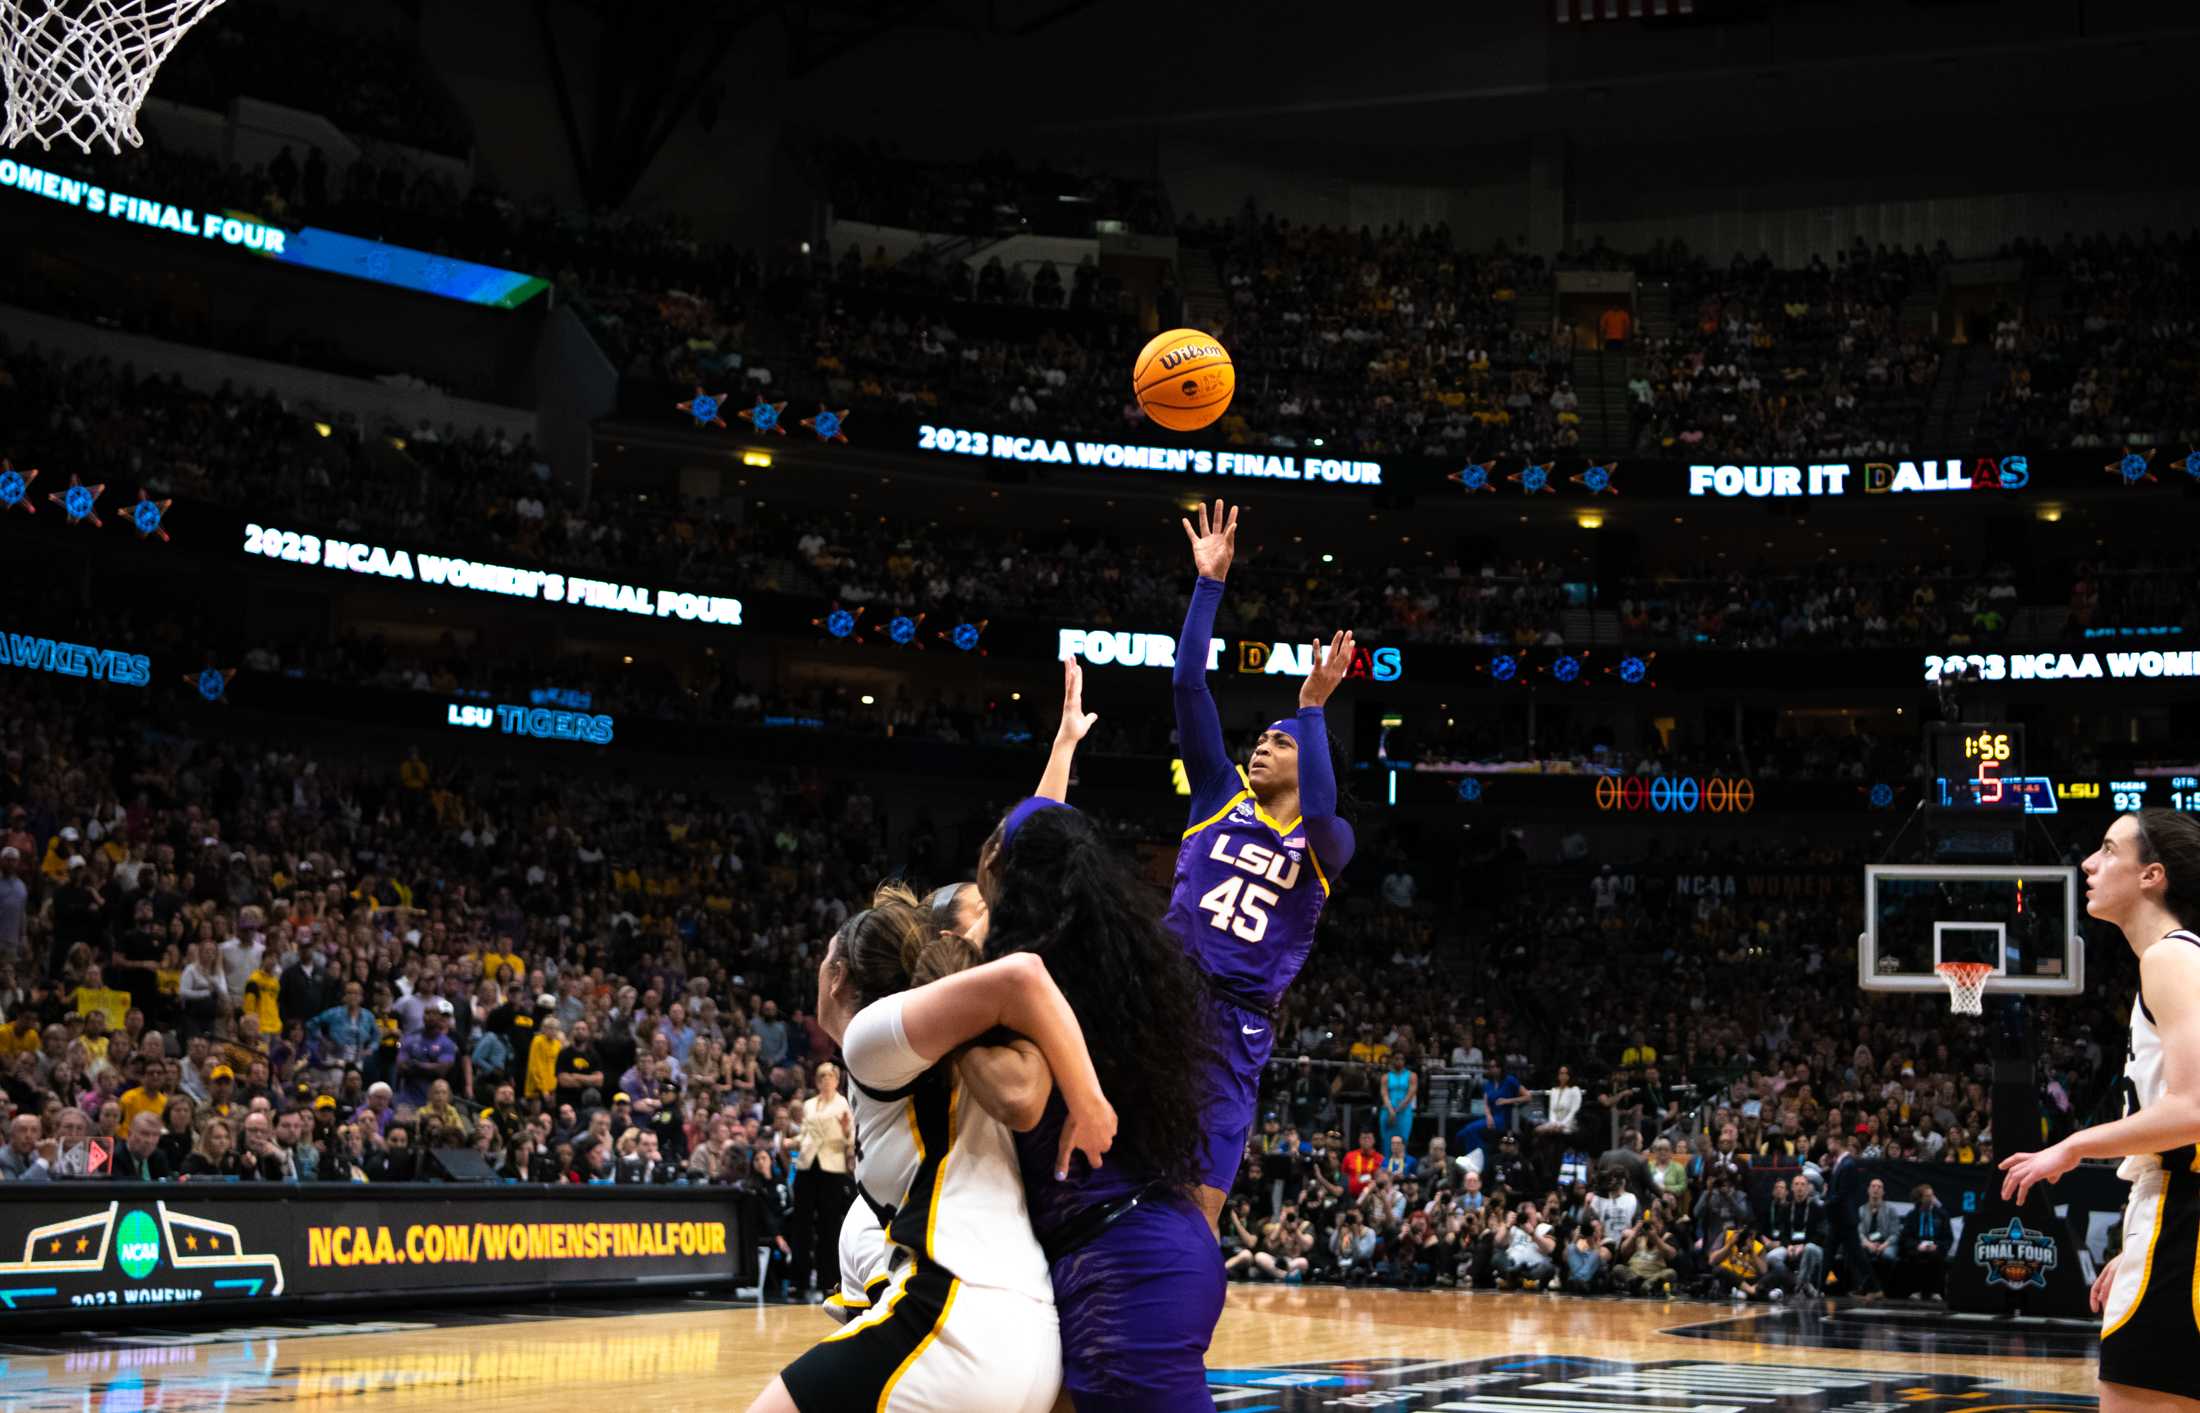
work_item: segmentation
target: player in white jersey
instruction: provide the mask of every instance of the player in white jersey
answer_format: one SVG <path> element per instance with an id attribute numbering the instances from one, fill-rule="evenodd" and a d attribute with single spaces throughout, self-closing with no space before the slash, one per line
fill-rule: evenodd
<path id="1" fill-rule="evenodd" d="M 2151 808 L 2119 816 L 2084 864 L 2088 914 L 2119 927 L 2141 962 L 2141 987 L 2134 1005 L 2124 1078 L 2125 1116 L 2116 1122 L 2080 1130 L 2047 1150 L 2006 1157 L 2004 1196 L 2021 1204 L 2035 1182 L 2055 1182 L 2084 1158 L 2123 1158 L 2119 1174 L 2131 1182 L 2122 1248 L 2093 1284 L 2092 1304 L 2104 1316 L 2099 1374 L 2103 1413 L 2153 1413 L 2200 1408 L 2200 931 L 2200 819 Z"/>
<path id="2" fill-rule="evenodd" d="M 938 936 L 906 891 L 882 888 L 878 899 L 836 932 L 820 965 L 818 1020 L 842 1046 L 856 1120 L 856 1177 L 866 1202 L 882 1221 L 889 1271 L 869 1286 L 867 1307 L 784 1370 L 751 1407 L 751 1413 L 989 1413 L 1043 1413 L 1054 1405 L 1061 1381 L 1061 1339 L 1047 1263 L 1030 1226 L 1013 1137 L 942 1058 L 999 1028 L 1029 1039 L 1072 1110 L 1058 1159 L 1065 1171 L 1072 1150 L 1099 1166 L 1117 1127 L 1074 1014 L 1037 956 L 1018 954 L 963 970 L 976 956 L 964 939 Z"/>

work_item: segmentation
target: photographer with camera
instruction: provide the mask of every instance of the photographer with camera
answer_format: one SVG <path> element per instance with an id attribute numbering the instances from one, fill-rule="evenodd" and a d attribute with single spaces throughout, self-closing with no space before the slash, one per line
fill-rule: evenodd
<path id="1" fill-rule="evenodd" d="M 1335 1275 L 1349 1285 L 1363 1284 L 1372 1275 L 1378 1235 L 1357 1208 L 1347 1208 L 1340 1217 L 1331 1238 L 1329 1249 L 1335 1264 Z"/>
<path id="2" fill-rule="evenodd" d="M 1744 1223 L 1729 1228 L 1710 1257 L 1719 1286 L 1737 1300 L 1782 1301 L 1787 1293 L 1788 1281 L 1784 1273 L 1772 1269 L 1764 1259 L 1768 1246 L 1751 1224 Z"/>
<path id="3" fill-rule="evenodd" d="M 1671 1296 L 1678 1284 L 1679 1274 L 1674 1264 L 1678 1256 L 1678 1248 L 1668 1236 L 1662 1212 L 1654 1206 L 1622 1241 L 1619 1264 L 1612 1275 L 1618 1288 L 1630 1294 Z"/>
<path id="4" fill-rule="evenodd" d="M 1558 1249 L 1551 1224 L 1543 1219 L 1534 1203 L 1522 1202 L 1516 1214 L 1500 1211 L 1498 1224 L 1493 1227 L 1494 1265 L 1499 1289 L 1538 1289 L 1558 1275 L 1555 1259 Z"/>
<path id="5" fill-rule="evenodd" d="M 1604 1227 L 1598 1219 L 1591 1217 L 1576 1228 L 1564 1251 L 1564 1272 L 1562 1287 L 1567 1293 L 1589 1295 L 1604 1293 L 1609 1287 Z"/>
<path id="6" fill-rule="evenodd" d="M 1697 1247 L 1707 1265 L 1715 1264 L 1712 1254 L 1719 1246 L 1729 1229 L 1748 1225 L 1754 1219 L 1746 1194 L 1741 1191 L 1736 1173 L 1731 1169 L 1707 1159 L 1707 1190 L 1696 1206 L 1693 1216 Z"/>

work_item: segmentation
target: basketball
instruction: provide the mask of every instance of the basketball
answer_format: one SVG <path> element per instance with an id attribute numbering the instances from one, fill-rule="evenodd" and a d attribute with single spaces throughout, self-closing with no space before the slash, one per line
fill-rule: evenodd
<path id="1" fill-rule="evenodd" d="M 1161 333 L 1147 343 L 1134 363 L 1133 382 L 1138 401 L 1150 419 L 1174 431 L 1193 431 L 1211 424 L 1227 410 L 1235 390 L 1234 367 L 1228 353 L 1214 336 L 1197 329 L 1181 328 Z"/>

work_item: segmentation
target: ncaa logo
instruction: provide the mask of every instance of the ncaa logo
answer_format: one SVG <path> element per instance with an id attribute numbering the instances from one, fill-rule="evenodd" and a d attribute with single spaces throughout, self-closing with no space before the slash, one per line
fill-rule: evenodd
<path id="1" fill-rule="evenodd" d="M 133 1210 L 124 1216 L 118 1226 L 116 1239 L 119 1264 L 124 1273 L 133 1279 L 144 1279 L 158 1266 L 160 1251 L 160 1238 L 157 1225 L 150 1214 L 142 1210 Z"/>

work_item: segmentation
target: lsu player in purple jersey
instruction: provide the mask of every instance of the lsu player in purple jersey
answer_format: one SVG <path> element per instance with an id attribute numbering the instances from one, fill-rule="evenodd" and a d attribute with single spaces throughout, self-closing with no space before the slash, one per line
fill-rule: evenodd
<path id="1" fill-rule="evenodd" d="M 1260 1078 L 1273 1050 L 1274 1007 L 1308 958 L 1332 881 L 1347 867 L 1356 844 L 1351 826 L 1337 815 L 1338 785 L 1323 708 L 1351 665 L 1355 641 L 1349 630 L 1337 633 L 1301 686 L 1297 714 L 1267 726 L 1243 769 L 1229 758 L 1206 672 L 1216 613 L 1235 551 L 1238 512 L 1219 501 L 1183 522 L 1198 576 L 1175 656 L 1173 690 L 1180 746 L 1192 797 L 1189 825 L 1181 843 L 1165 925 L 1208 975 L 1215 1043 L 1221 1056 L 1202 1118 L 1205 1149 L 1199 1199 L 1210 1226 L 1215 1226 L 1242 1159 L 1256 1114 Z"/>

